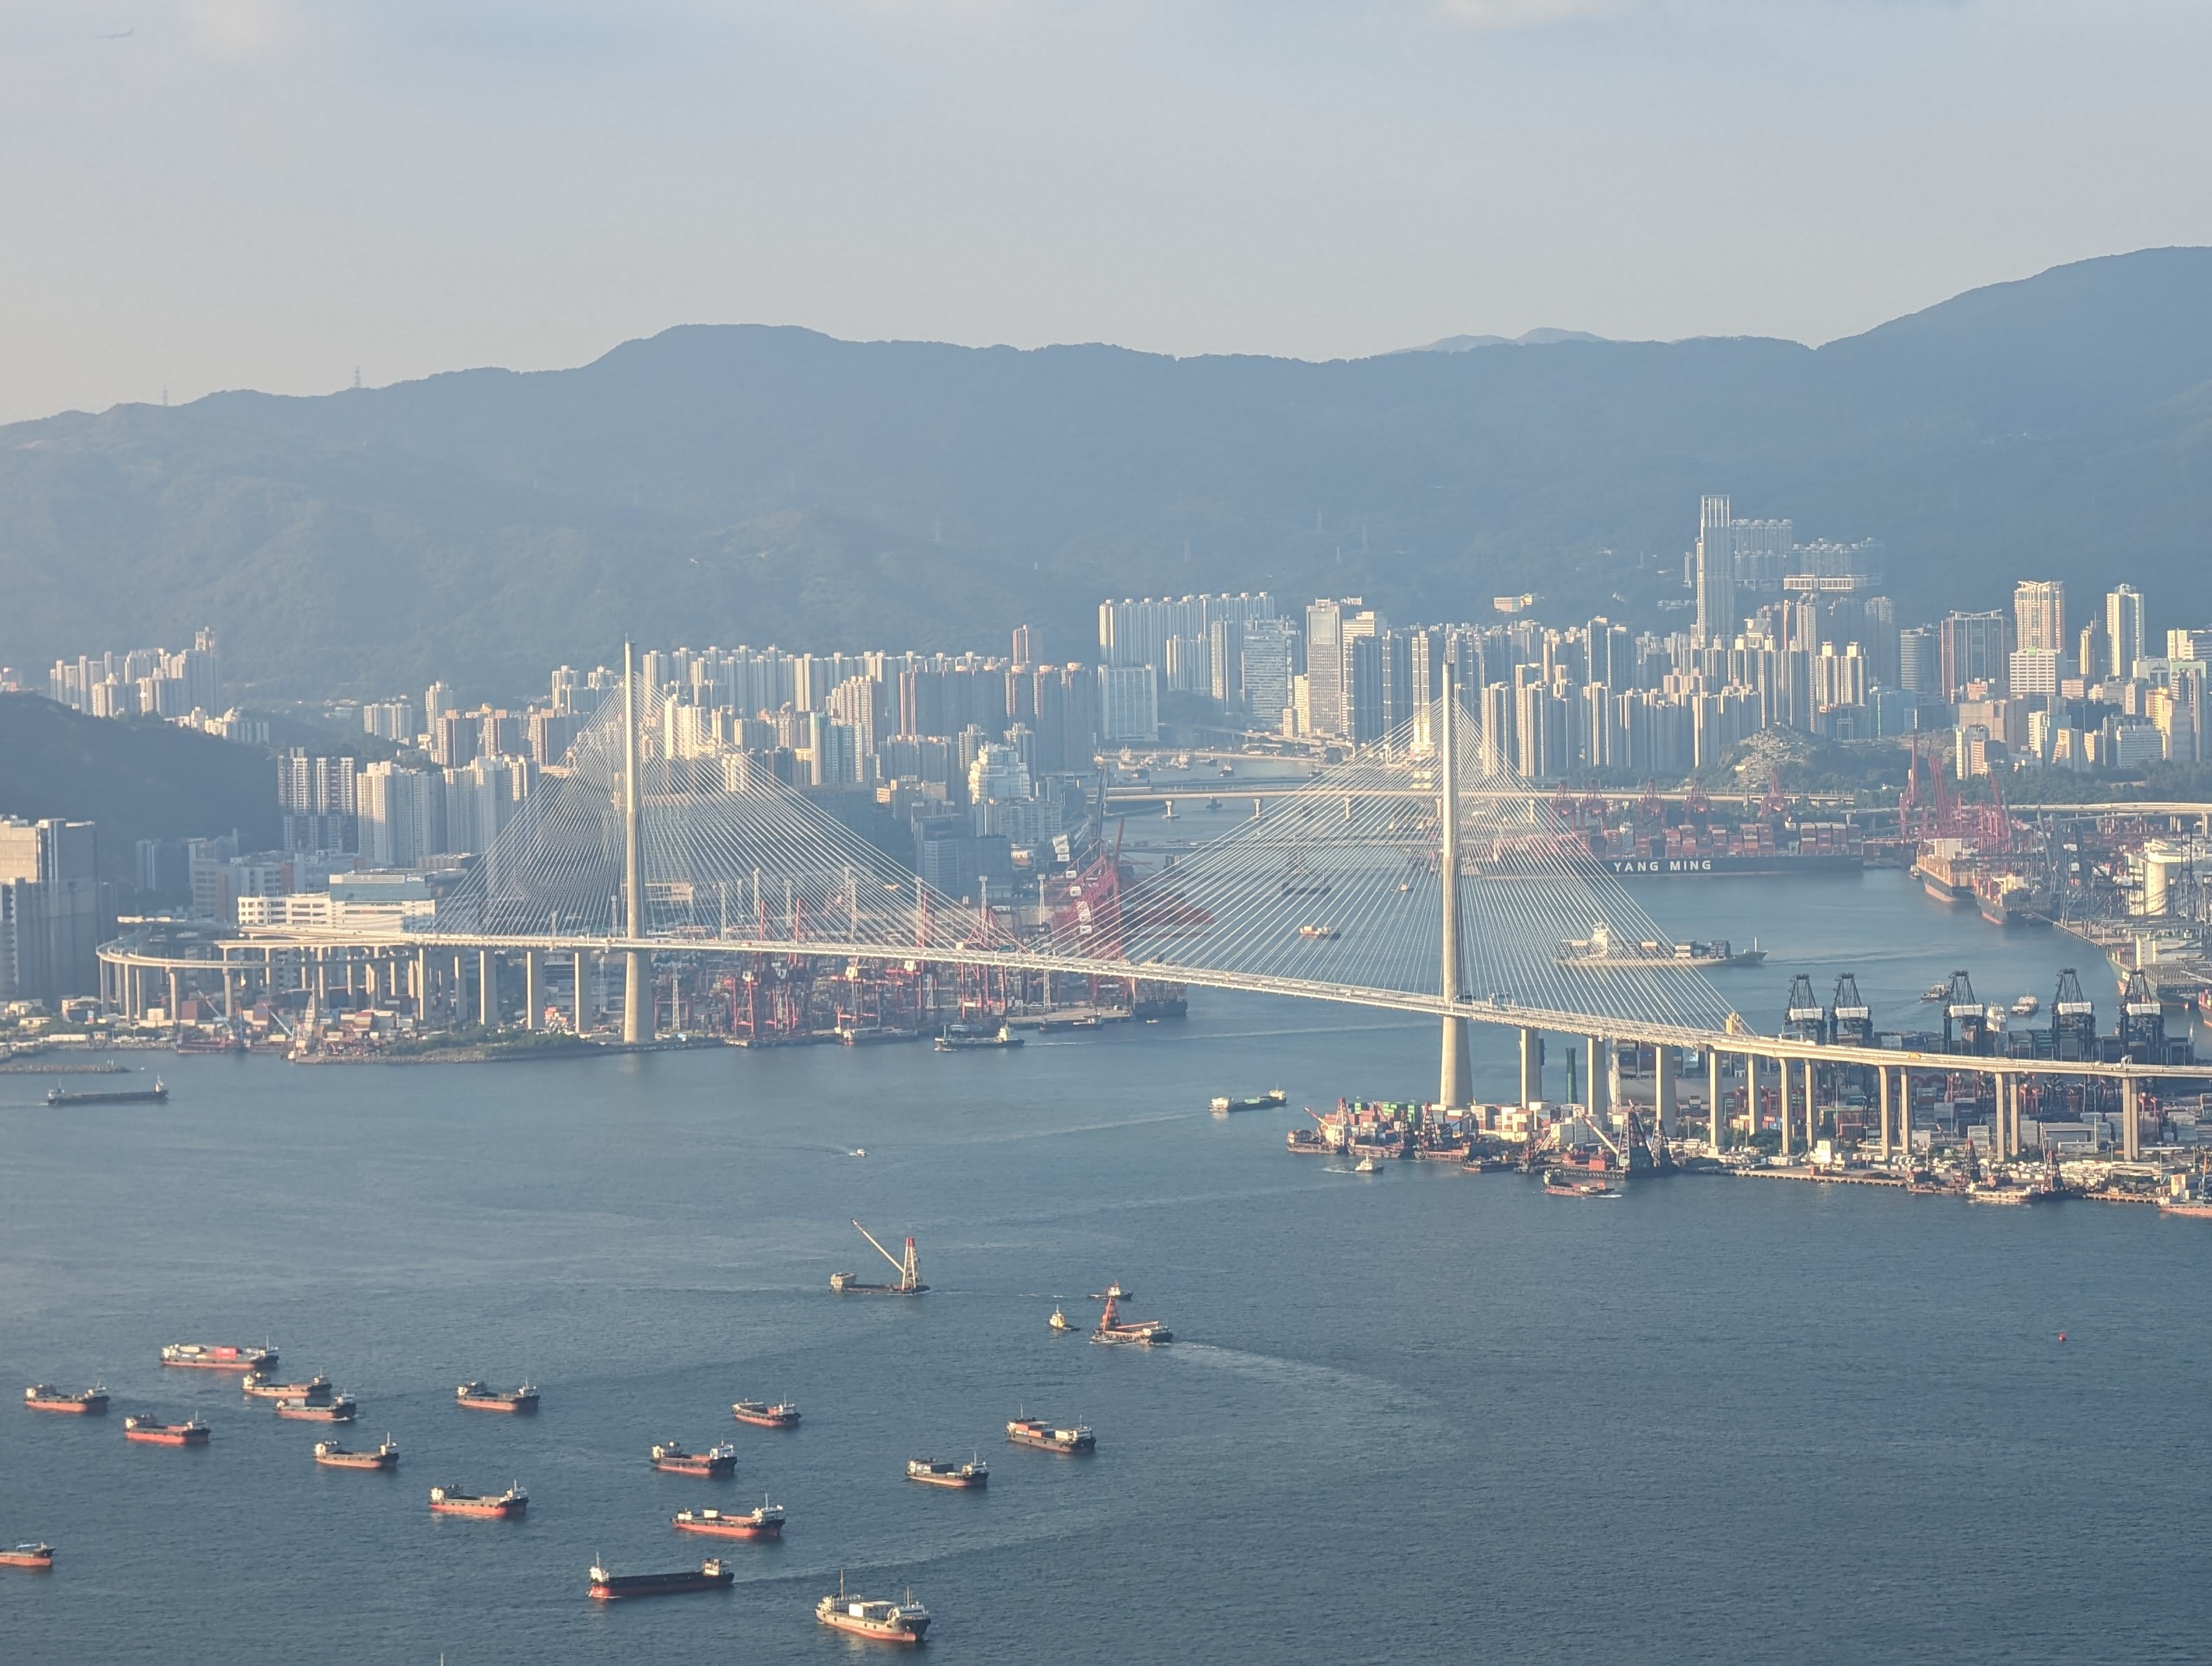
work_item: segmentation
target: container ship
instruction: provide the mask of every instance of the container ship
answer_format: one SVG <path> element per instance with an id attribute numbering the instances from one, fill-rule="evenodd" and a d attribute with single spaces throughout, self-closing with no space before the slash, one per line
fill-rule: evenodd
<path id="1" fill-rule="evenodd" d="M 1172 1342 L 1172 1332 L 1158 1321 L 1124 1321 L 1120 1316 L 1116 1292 L 1109 1292 L 1100 1320 L 1091 1334 L 1091 1341 L 1100 1343 L 1153 1346 Z"/>
<path id="2" fill-rule="evenodd" d="M 292 1401 L 312 1404 L 325 1404 L 331 1399 L 334 1390 L 329 1378 L 319 1375 L 303 1382 L 277 1383 L 263 1376 L 249 1373 L 242 1380 L 242 1391 L 249 1398 L 275 1401 Z"/>
<path id="3" fill-rule="evenodd" d="M 526 1492 L 515 1485 L 499 1495 L 478 1495 L 441 1486 L 431 1488 L 429 1494 L 429 1508 L 433 1512 L 485 1518 L 519 1519 L 526 1512 L 528 1499 Z"/>
<path id="4" fill-rule="evenodd" d="M 1932 899 L 1948 904 L 1974 900 L 1977 853 L 1973 846 L 1960 839 L 1947 837 L 1930 840 L 1922 846 L 1910 870 Z"/>
<path id="5" fill-rule="evenodd" d="M 933 1458 L 909 1460 L 906 1466 L 906 1478 L 913 1482 L 957 1490 L 977 1490 L 988 1486 L 988 1466 L 977 1456 L 963 1465 Z"/>
<path id="6" fill-rule="evenodd" d="M 847 1271 L 834 1272 L 830 1278 L 830 1286 L 834 1293 L 919 1295 L 929 1287 L 920 1280 L 917 1249 L 913 1237 L 906 1238 L 904 1260 L 891 1256 L 856 1219 L 850 1223 L 901 1275 L 896 1285 L 860 1281 L 856 1273 Z"/>
<path id="7" fill-rule="evenodd" d="M 0 1547 L 0 1566 L 9 1566 L 33 1572 L 52 1572 L 55 1552 L 52 1546 L 42 1541 L 21 1543 L 9 1547 Z"/>
<path id="8" fill-rule="evenodd" d="M 245 1346 L 169 1344 L 161 1349 L 161 1364 L 167 1367 L 222 1370 L 263 1377 L 272 1375 L 279 1362 L 278 1350 L 272 1347 L 252 1347 Z"/>
<path id="9" fill-rule="evenodd" d="M 875 1640 L 905 1645 L 922 1644 L 932 1620 L 927 1609 L 908 1594 L 904 1602 L 873 1601 L 844 1592 L 842 1578 L 839 1594 L 821 1597 L 816 1608 L 817 1622 L 849 1633 Z"/>
<path id="10" fill-rule="evenodd" d="M 698 1569 L 666 1573 L 617 1576 L 596 1565 L 589 1570 L 588 1594 L 593 1600 L 604 1601 L 729 1589 L 735 1576 L 718 1560 L 704 1560 Z"/>
<path id="11" fill-rule="evenodd" d="M 1091 1453 L 1096 1450 L 1095 1434 L 1087 1426 L 1055 1426 L 1046 1420 L 1023 1417 L 1009 1421 L 1006 1426 L 1008 1439 L 1013 1444 L 1061 1454 Z"/>
<path id="12" fill-rule="evenodd" d="M 211 1436 L 211 1427 L 195 1417 L 181 1424 L 167 1424 L 146 1417 L 133 1415 L 125 1417 L 124 1426 L 126 1441 L 173 1446 L 200 1446 L 207 1444 Z"/>
<path id="13" fill-rule="evenodd" d="M 26 1388 L 24 1394 L 27 1410 L 80 1415 L 103 1415 L 109 1410 L 109 1395 L 102 1383 L 72 1395 L 52 1384 L 40 1383 Z"/>
<path id="14" fill-rule="evenodd" d="M 316 1421 L 328 1423 L 352 1423 L 356 1414 L 356 1403 L 349 1395 L 339 1395 L 327 1401 L 279 1400 L 274 1403 L 275 1415 L 280 1420 Z"/>
<path id="15" fill-rule="evenodd" d="M 753 1426 L 780 1429 L 797 1428 L 801 1420 L 800 1408 L 795 1404 L 788 1402 L 770 1403 L 756 1400 L 741 1400 L 732 1404 L 732 1415 L 736 1420 Z"/>
<path id="16" fill-rule="evenodd" d="M 392 1472 L 398 1468 L 399 1449 L 388 1433 L 383 1443 L 372 1451 L 358 1451 L 348 1449 L 342 1442 L 332 1440 L 319 1441 L 313 1449 L 313 1460 L 320 1466 L 343 1468 Z"/>
<path id="17" fill-rule="evenodd" d="M 713 1509 L 681 1511 L 671 1518 L 671 1527 L 676 1530 L 708 1536 L 739 1539 L 780 1539 L 785 1520 L 784 1507 L 764 1500 L 763 1504 L 749 1511 L 732 1513 Z"/>
<path id="18" fill-rule="evenodd" d="M 1216 1096 L 1210 1103 L 1210 1109 L 1214 1115 L 1226 1115 L 1240 1112 L 1283 1108 L 1288 1101 L 1285 1091 L 1279 1089 L 1273 1089 L 1255 1097 L 1233 1099 L 1226 1096 Z"/>
<path id="19" fill-rule="evenodd" d="M 48 1091 L 45 1101 L 49 1107 L 67 1107 L 94 1104 L 164 1103 L 168 1096 L 165 1085 L 158 1078 L 151 1089 L 124 1090 L 67 1090 L 57 1087 Z"/>
<path id="20" fill-rule="evenodd" d="M 456 1387 L 456 1404 L 462 1408 L 513 1414 L 534 1414 L 538 1410 L 539 1391 L 535 1386 L 526 1383 L 514 1390 L 499 1390 L 481 1381 L 472 1381 Z"/>
<path id="21" fill-rule="evenodd" d="M 666 1442 L 652 1446 L 649 1461 L 652 1468 L 659 1472 L 690 1476 L 709 1478 L 733 1475 L 738 1450 L 729 1444 L 714 1445 L 704 1453 L 693 1453 L 678 1443 Z"/>

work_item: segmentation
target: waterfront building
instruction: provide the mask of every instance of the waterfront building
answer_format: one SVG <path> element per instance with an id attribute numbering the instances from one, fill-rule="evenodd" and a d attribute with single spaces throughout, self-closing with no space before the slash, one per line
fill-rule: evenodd
<path id="1" fill-rule="evenodd" d="M 99 988 L 96 950 L 114 933 L 113 901 L 99 876 L 97 829 L 92 822 L 0 817 L 0 1000 L 39 1000 L 55 1012 L 64 997 L 94 993 Z"/>

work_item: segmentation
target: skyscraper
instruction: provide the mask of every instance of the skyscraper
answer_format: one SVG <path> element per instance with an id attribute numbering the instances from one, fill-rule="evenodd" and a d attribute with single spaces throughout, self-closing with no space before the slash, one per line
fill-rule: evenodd
<path id="1" fill-rule="evenodd" d="M 2017 649 L 2021 651 L 2064 653 L 2072 646 L 2066 635 L 2064 585 L 2057 581 L 2025 581 L 2016 584 L 2014 600 Z"/>
<path id="2" fill-rule="evenodd" d="M 2106 595 L 2106 639 L 2111 654 L 2110 674 L 2117 679 L 2133 677 L 2136 662 L 2144 656 L 2145 627 L 2143 597 L 2130 586 L 2121 585 Z"/>
<path id="3" fill-rule="evenodd" d="M 1725 647 L 1733 638 L 1737 620 L 1735 568 L 1735 561 L 1729 499 L 1724 496 L 1708 496 L 1701 499 L 1700 524 L 1694 567 L 1695 616 L 1694 644 L 1700 647 Z"/>

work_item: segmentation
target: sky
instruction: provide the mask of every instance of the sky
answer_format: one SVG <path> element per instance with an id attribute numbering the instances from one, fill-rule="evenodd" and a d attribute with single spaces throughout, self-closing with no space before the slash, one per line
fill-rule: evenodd
<path id="1" fill-rule="evenodd" d="M 681 322 L 796 323 L 841 336 L 1018 344 L 1103 340 L 1171 354 L 1369 355 L 1454 335 L 1563 326 L 1633 339 L 1765 333 L 1817 343 L 2050 264 L 2149 246 L 2212 243 L 2212 7 L 2199 0 L 8 0 L 0 8 L 0 421 L 243 386 L 307 393 L 472 366 L 564 367 Z"/>

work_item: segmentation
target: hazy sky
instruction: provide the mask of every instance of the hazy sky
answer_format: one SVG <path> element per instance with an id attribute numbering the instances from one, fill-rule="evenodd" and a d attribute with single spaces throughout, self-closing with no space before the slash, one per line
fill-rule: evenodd
<path id="1" fill-rule="evenodd" d="M 2180 0 L 6 0 L 0 7 L 0 420 L 243 386 L 308 392 L 471 365 L 564 366 L 679 321 L 790 321 L 842 335 L 1036 344 L 1100 339 L 1166 351 L 1354 356 L 1455 334 L 1561 325 L 1632 337 L 1758 332 L 1826 340 L 1970 288 L 2095 253 L 2212 240 L 2212 3 Z"/>

